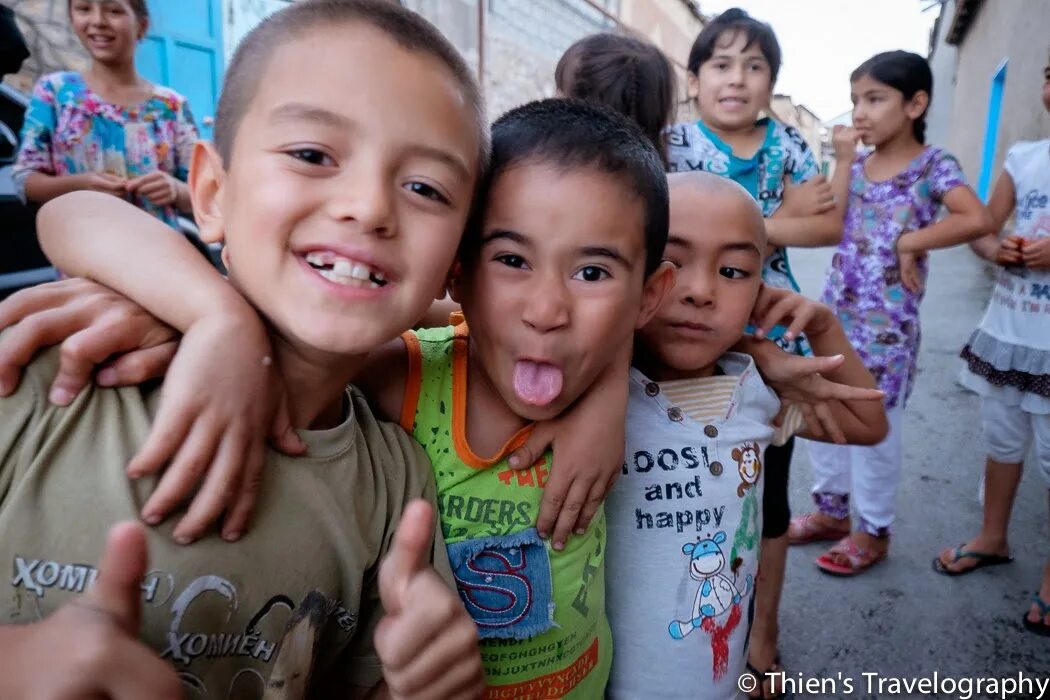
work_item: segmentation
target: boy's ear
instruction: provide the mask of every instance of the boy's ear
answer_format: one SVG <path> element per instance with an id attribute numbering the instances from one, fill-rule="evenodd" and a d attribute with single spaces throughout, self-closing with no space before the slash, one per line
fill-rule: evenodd
<path id="1" fill-rule="evenodd" d="M 463 266 L 461 261 L 457 258 L 453 264 L 448 276 L 447 286 L 448 294 L 455 302 L 462 306 L 465 293 L 463 275 Z"/>
<path id="2" fill-rule="evenodd" d="M 461 301 L 456 296 L 460 293 L 453 288 L 458 286 L 458 280 L 461 274 L 462 266 L 457 256 L 447 275 L 444 287 L 440 295 L 435 297 L 436 300 L 441 300 L 449 296 L 458 303 Z"/>
<path id="3" fill-rule="evenodd" d="M 687 94 L 690 99 L 697 99 L 699 88 L 699 80 L 697 74 L 692 72 L 687 72 Z"/>
<path id="4" fill-rule="evenodd" d="M 644 288 L 641 308 L 635 328 L 639 329 L 645 326 L 662 306 L 668 297 L 675 284 L 675 268 L 673 263 L 665 260 L 661 262 L 659 266 L 647 279 Z"/>
<path id="5" fill-rule="evenodd" d="M 906 113 L 910 119 L 919 119 L 926 111 L 930 102 L 929 94 L 925 91 L 920 90 L 913 95 L 907 102 L 905 109 Z"/>
<path id="6" fill-rule="evenodd" d="M 199 141 L 195 144 L 189 176 L 189 187 L 194 214 L 200 233 L 200 238 L 207 243 L 218 243 L 224 240 L 224 221 L 221 203 L 221 197 L 226 175 L 220 155 L 211 142 Z"/>

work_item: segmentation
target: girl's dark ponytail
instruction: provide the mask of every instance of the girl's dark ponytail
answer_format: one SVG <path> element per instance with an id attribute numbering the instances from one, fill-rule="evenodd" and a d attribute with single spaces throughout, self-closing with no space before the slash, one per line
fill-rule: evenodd
<path id="1" fill-rule="evenodd" d="M 851 74 L 850 81 L 853 82 L 864 76 L 868 76 L 901 92 L 906 100 L 910 100 L 917 92 L 924 91 L 932 101 L 933 77 L 927 60 L 918 54 L 899 50 L 877 54 L 863 63 Z M 913 123 L 913 132 L 916 139 L 920 144 L 925 144 L 927 108 Z"/>
<path id="2" fill-rule="evenodd" d="M 913 130 L 916 140 L 921 144 L 925 145 L 926 117 L 926 113 L 925 113 L 913 122 Z"/>

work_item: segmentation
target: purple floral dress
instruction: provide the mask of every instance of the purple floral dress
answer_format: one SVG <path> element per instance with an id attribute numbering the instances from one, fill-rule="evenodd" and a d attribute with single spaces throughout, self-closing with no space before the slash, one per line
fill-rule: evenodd
<path id="1" fill-rule="evenodd" d="M 937 147 L 928 147 L 903 171 L 889 180 L 874 182 L 865 177 L 864 165 L 868 155 L 859 156 L 851 166 L 850 190 L 844 226 L 844 235 L 828 271 L 822 301 L 834 310 L 852 344 L 886 396 L 886 406 L 904 405 L 912 390 L 920 341 L 919 306 L 923 295 L 910 292 L 902 284 L 895 244 L 900 235 L 928 226 L 935 221 L 943 198 L 951 190 L 966 183 L 957 159 Z M 924 284 L 927 274 L 927 263 L 921 259 L 919 266 Z"/>

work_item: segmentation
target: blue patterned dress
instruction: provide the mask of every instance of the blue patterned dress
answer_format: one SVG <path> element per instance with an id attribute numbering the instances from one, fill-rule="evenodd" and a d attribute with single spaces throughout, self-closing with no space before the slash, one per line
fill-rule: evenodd
<path id="1" fill-rule="evenodd" d="M 186 99 L 174 91 L 161 86 L 154 86 L 150 97 L 138 105 L 125 107 L 106 102 L 89 88 L 81 75 L 75 72 L 58 72 L 43 76 L 35 86 L 21 134 L 21 145 L 15 167 L 15 181 L 23 198 L 25 179 L 33 172 L 56 176 L 86 173 L 106 173 L 130 179 L 159 170 L 186 182 L 194 144 L 199 137 Z M 130 201 L 173 226 L 177 225 L 177 213 L 174 207 L 160 207 L 135 194 Z"/>
<path id="2" fill-rule="evenodd" d="M 667 132 L 669 170 L 673 172 L 704 171 L 730 178 L 745 188 L 759 204 L 764 217 L 771 217 L 782 203 L 786 181 L 798 185 L 821 173 L 816 158 L 799 133 L 792 127 L 770 119 L 762 119 L 755 125 L 765 130 L 763 143 L 751 158 L 744 159 L 733 154 L 731 147 L 700 121 L 676 124 Z M 765 284 L 777 288 L 801 290 L 791 271 L 786 248 L 778 247 L 764 261 L 762 277 Z M 810 354 L 808 343 L 803 336 L 790 343 L 779 337 L 785 329 L 779 328 L 769 335 L 787 350 L 799 354 Z"/>

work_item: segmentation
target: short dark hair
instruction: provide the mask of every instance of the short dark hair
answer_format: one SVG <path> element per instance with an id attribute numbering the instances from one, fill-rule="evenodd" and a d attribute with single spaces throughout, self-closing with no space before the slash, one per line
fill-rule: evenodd
<path id="1" fill-rule="evenodd" d="M 633 121 L 608 107 L 571 98 L 551 98 L 528 103 L 504 113 L 492 126 L 492 154 L 490 166 L 483 181 L 475 210 L 461 248 L 462 257 L 469 260 L 477 253 L 489 192 L 497 178 L 512 167 L 525 163 L 549 163 L 565 170 L 589 168 L 621 178 L 644 205 L 645 277 L 659 266 L 668 235 L 669 217 L 669 198 L 667 181 L 660 156 L 653 144 Z"/>
<path id="2" fill-rule="evenodd" d="M 906 100 L 910 100 L 918 91 L 924 91 L 932 100 L 933 76 L 927 60 L 918 54 L 900 50 L 879 53 L 867 60 L 854 70 L 850 77 L 851 83 L 867 75 L 875 80 L 901 92 Z M 926 110 L 913 123 L 913 132 L 916 139 L 920 144 L 925 144 Z"/>
<path id="3" fill-rule="evenodd" d="M 556 86 L 563 95 L 605 105 L 634 120 L 657 148 L 666 166 L 666 128 L 673 120 L 675 110 L 676 82 L 673 67 L 665 55 L 654 44 L 631 37 L 609 33 L 599 33 L 583 38 L 572 45 L 559 60 L 555 73 Z"/>
<path id="4" fill-rule="evenodd" d="M 702 64 L 711 58 L 719 40 L 725 32 L 745 32 L 746 42 L 745 49 L 757 43 L 761 52 L 769 64 L 771 71 L 771 85 L 775 84 L 781 65 L 782 57 L 780 45 L 772 28 L 769 24 L 753 18 L 744 10 L 737 8 L 731 8 L 712 19 L 698 35 L 690 51 L 687 68 L 690 73 L 696 74 Z"/>
<path id="5" fill-rule="evenodd" d="M 248 106 L 256 92 L 266 64 L 280 45 L 313 29 L 342 23 L 361 22 L 372 26 L 406 49 L 434 57 L 447 68 L 460 86 L 476 120 L 480 143 L 479 164 L 484 169 L 488 153 L 488 131 L 483 99 L 473 72 L 452 44 L 429 22 L 415 13 L 387 0 L 300 0 L 266 18 L 246 35 L 237 48 L 224 77 L 224 84 L 217 111 L 214 136 L 216 147 L 228 167 L 235 137 Z"/>

